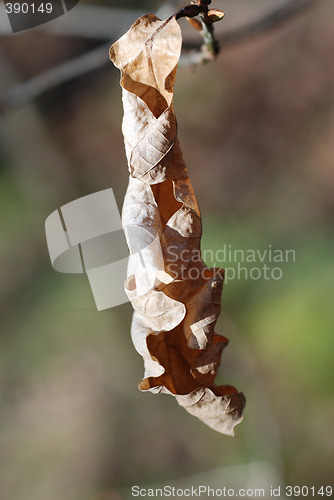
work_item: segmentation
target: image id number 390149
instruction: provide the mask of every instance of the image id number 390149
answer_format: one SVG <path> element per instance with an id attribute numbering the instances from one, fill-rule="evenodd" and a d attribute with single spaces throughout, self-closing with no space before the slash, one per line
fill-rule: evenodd
<path id="1" fill-rule="evenodd" d="M 322 486 L 317 488 L 313 486 L 312 487 L 304 486 L 285 486 L 285 495 L 288 497 L 313 497 L 317 496 L 324 497 L 332 497 L 333 491 L 332 486 Z"/>
<path id="2" fill-rule="evenodd" d="M 41 2 L 33 3 L 35 2 L 25 2 L 21 3 L 17 2 L 5 2 L 5 6 L 7 14 L 33 14 L 37 13 L 44 14 L 52 14 L 52 3 L 50 2 L 45 3 Z"/>

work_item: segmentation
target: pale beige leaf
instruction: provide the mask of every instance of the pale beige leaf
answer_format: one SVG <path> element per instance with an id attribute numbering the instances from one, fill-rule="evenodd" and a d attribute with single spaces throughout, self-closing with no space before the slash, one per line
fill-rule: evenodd
<path id="1" fill-rule="evenodd" d="M 231 393 L 229 387 L 226 391 L 227 395 L 220 395 L 219 392 L 208 388 L 201 388 L 186 396 L 177 396 L 176 398 L 179 404 L 185 408 L 189 413 L 201 420 L 213 429 L 227 435 L 234 436 L 234 427 L 242 421 L 242 414 L 245 403 L 245 399 L 242 393 Z M 225 389 L 221 389 L 222 394 Z"/>

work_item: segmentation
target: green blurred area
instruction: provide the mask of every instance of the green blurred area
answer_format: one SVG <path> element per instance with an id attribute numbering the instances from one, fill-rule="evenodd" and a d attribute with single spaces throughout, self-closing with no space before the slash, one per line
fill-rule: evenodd
<path id="1" fill-rule="evenodd" d="M 122 116 L 118 72 L 111 67 L 51 91 L 34 103 L 8 112 L 1 120 L 0 225 L 1 299 L 0 378 L 1 403 L 0 422 L 0 498 L 15 500 L 111 500 L 130 497 L 129 488 L 134 484 L 185 484 L 193 478 L 225 481 L 224 472 L 234 478 L 231 467 L 240 467 L 239 479 L 252 464 L 252 480 L 256 487 L 276 481 L 282 485 L 333 486 L 334 440 L 334 344 L 333 327 L 334 243 L 333 220 L 334 192 L 334 130 L 332 1 L 322 1 L 307 12 L 268 34 L 222 51 L 217 62 L 198 68 L 180 68 L 175 89 L 175 107 L 183 151 L 203 215 L 202 250 L 211 250 L 213 255 L 224 247 L 262 252 L 269 248 L 295 251 L 295 259 L 280 264 L 282 279 L 232 279 L 224 285 L 221 317 L 216 330 L 231 340 L 223 355 L 218 382 L 237 386 L 248 398 L 243 422 L 236 429 L 236 438 L 222 437 L 188 414 L 171 397 L 140 393 L 136 387 L 143 374 L 142 360 L 133 347 L 130 336 L 131 308 L 129 304 L 97 313 L 86 276 L 55 273 L 50 265 L 43 224 L 49 214 L 66 202 L 111 186 L 120 208 L 128 177 L 120 129 Z M 5 86 L 15 85 L 36 66 L 45 64 L 86 43 L 81 40 L 56 38 L 38 32 L 3 39 L 0 64 Z M 238 262 L 207 261 L 208 265 L 237 268 Z M 264 263 L 240 263 L 249 269 Z"/>

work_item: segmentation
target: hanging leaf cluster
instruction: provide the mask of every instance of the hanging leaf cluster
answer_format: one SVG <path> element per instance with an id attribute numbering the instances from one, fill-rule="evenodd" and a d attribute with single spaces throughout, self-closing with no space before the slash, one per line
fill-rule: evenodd
<path id="1" fill-rule="evenodd" d="M 215 430 L 232 436 L 235 425 L 241 421 L 245 400 L 244 395 L 230 385 L 215 385 L 214 380 L 221 361 L 221 355 L 228 342 L 226 338 L 215 333 L 215 327 L 221 308 L 221 295 L 223 283 L 223 269 L 208 269 L 202 260 L 194 257 L 199 255 L 202 229 L 200 213 L 177 137 L 177 124 L 173 106 L 173 87 L 182 44 L 181 32 L 175 17 L 163 22 L 153 15 L 146 15 L 137 20 L 126 34 L 113 44 L 110 50 L 111 60 L 120 71 L 124 111 L 122 128 L 130 176 L 122 214 L 123 224 L 131 254 L 125 289 L 133 306 L 132 339 L 137 350 L 144 359 L 145 375 L 139 386 L 140 390 L 173 395 L 181 406 Z"/>

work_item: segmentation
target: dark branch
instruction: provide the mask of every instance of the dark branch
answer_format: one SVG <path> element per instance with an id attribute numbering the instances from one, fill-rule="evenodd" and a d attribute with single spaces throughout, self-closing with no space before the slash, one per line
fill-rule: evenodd
<path id="1" fill-rule="evenodd" d="M 109 52 L 110 43 L 107 43 L 87 53 L 63 63 L 32 78 L 27 81 L 17 85 L 6 93 L 0 100 L 0 112 L 4 112 L 11 108 L 22 105 L 45 93 L 45 92 L 62 84 L 89 73 L 102 67 L 109 62 L 108 52 Z"/>

